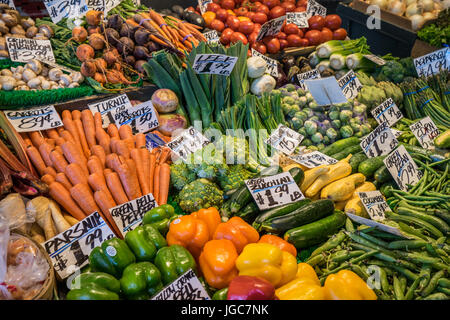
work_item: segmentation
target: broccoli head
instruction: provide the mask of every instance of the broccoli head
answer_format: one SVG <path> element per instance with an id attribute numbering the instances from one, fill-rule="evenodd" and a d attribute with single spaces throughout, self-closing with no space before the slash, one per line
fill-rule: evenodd
<path id="1" fill-rule="evenodd" d="M 218 181 L 221 188 L 225 193 L 234 189 L 238 188 L 244 184 L 244 180 L 250 179 L 254 174 L 246 169 L 244 165 L 234 165 L 229 167 L 229 170 L 227 174 L 221 175 L 218 177 Z"/>
<path id="2" fill-rule="evenodd" d="M 178 195 L 177 199 L 179 204 L 183 211 L 190 213 L 197 211 L 203 208 L 215 207 L 218 209 L 222 206 L 223 200 L 223 191 L 214 183 L 206 179 L 198 179 L 188 184 L 182 189 Z"/>
<path id="3" fill-rule="evenodd" d="M 205 178 L 210 180 L 214 180 L 219 174 L 223 174 L 228 171 L 228 167 L 226 163 L 222 152 L 219 150 L 212 143 L 199 150 L 189 155 L 189 156 L 186 162 L 187 164 L 187 168 L 192 171 L 196 174 L 198 178 Z"/>
<path id="4" fill-rule="evenodd" d="M 380 74 L 384 75 L 389 79 L 395 83 L 398 83 L 402 82 L 403 78 L 404 78 L 405 70 L 402 64 L 401 63 L 394 60 L 390 60 L 386 62 L 386 63 L 381 69 L 381 70 Z"/>
<path id="5" fill-rule="evenodd" d="M 170 182 L 172 186 L 178 190 L 181 190 L 183 187 L 196 179 L 196 174 L 188 169 L 188 167 L 183 161 L 179 160 L 178 160 L 171 165 L 170 176 Z"/>

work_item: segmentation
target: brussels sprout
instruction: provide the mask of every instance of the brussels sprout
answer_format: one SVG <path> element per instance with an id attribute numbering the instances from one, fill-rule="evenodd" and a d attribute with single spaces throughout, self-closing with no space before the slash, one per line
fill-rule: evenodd
<path id="1" fill-rule="evenodd" d="M 323 143 L 321 143 L 317 145 L 317 148 L 319 151 L 325 148 L 325 144 Z"/>
<path id="2" fill-rule="evenodd" d="M 353 105 L 351 101 L 347 101 L 349 102 L 344 103 L 339 106 L 340 110 L 351 110 L 353 109 Z"/>
<path id="3" fill-rule="evenodd" d="M 297 102 L 295 100 L 292 96 L 287 96 L 283 98 L 282 99 L 282 103 L 289 104 L 289 105 L 293 105 Z"/>
<path id="4" fill-rule="evenodd" d="M 304 146 L 310 146 L 312 145 L 312 141 L 309 139 L 304 139 L 303 141 L 302 139 L 301 145 Z"/>
<path id="5" fill-rule="evenodd" d="M 312 145 L 308 147 L 309 150 L 314 151 L 318 151 L 318 147 L 313 145 Z"/>
<path id="6" fill-rule="evenodd" d="M 296 86 L 293 84 L 288 84 L 283 87 L 286 88 L 288 92 L 294 91 L 296 90 Z"/>
<path id="7" fill-rule="evenodd" d="M 335 120 L 339 119 L 340 112 L 338 111 L 330 111 L 328 115 L 331 120 Z"/>
<path id="8" fill-rule="evenodd" d="M 307 100 L 305 96 L 302 96 L 297 99 L 297 103 L 300 107 L 304 107 L 307 103 Z"/>
<path id="9" fill-rule="evenodd" d="M 323 144 L 325 145 L 329 145 L 330 143 L 330 138 L 328 136 L 324 136 L 323 139 Z"/>
<path id="10" fill-rule="evenodd" d="M 290 111 L 291 107 L 291 105 L 283 103 L 282 104 L 282 110 L 285 115 Z"/>
<path id="11" fill-rule="evenodd" d="M 359 106 L 355 106 L 353 109 L 353 114 L 356 115 L 364 115 L 366 111 L 365 105 L 361 105 Z"/>
<path id="12" fill-rule="evenodd" d="M 323 135 L 327 134 L 326 133 L 327 128 L 325 126 L 322 122 L 318 122 L 317 125 L 318 130 L 317 131 Z"/>
<path id="13" fill-rule="evenodd" d="M 283 92 L 279 89 L 275 89 L 271 91 L 271 94 L 280 94 Z"/>
<path id="14" fill-rule="evenodd" d="M 371 130 L 371 129 L 370 125 L 366 124 L 362 124 L 360 130 L 361 128 L 360 133 L 361 131 L 363 135 L 369 134 Z"/>
<path id="15" fill-rule="evenodd" d="M 298 133 L 306 137 L 308 135 L 306 131 L 305 126 L 301 127 L 298 131 Z"/>
<path id="16" fill-rule="evenodd" d="M 361 131 L 361 125 L 360 125 L 356 123 L 353 123 L 350 125 L 353 130 L 355 133 Z"/>
<path id="17" fill-rule="evenodd" d="M 291 105 L 288 114 L 289 117 L 294 117 L 296 113 L 300 111 L 300 109 L 298 105 Z"/>
<path id="18" fill-rule="evenodd" d="M 292 123 L 294 130 L 299 130 L 303 125 L 303 121 L 300 119 L 296 117 L 295 117 L 293 118 L 292 119 Z"/>
<path id="19" fill-rule="evenodd" d="M 353 130 L 350 126 L 346 125 L 345 125 L 340 128 L 340 133 L 343 138 L 347 138 L 353 136 L 354 133 Z"/>
<path id="20" fill-rule="evenodd" d="M 304 128 L 306 129 L 306 133 L 310 136 L 316 133 L 317 131 L 317 125 L 314 121 L 308 120 L 304 122 Z"/>
<path id="21" fill-rule="evenodd" d="M 307 92 L 305 96 L 307 100 L 307 103 L 309 103 L 313 101 L 314 101 L 314 99 L 310 92 Z"/>
<path id="22" fill-rule="evenodd" d="M 322 121 L 322 123 L 326 129 L 327 129 L 331 128 L 331 124 L 330 120 L 326 119 Z"/>
<path id="23" fill-rule="evenodd" d="M 296 117 L 302 120 L 302 121 L 306 121 L 308 118 L 308 116 L 306 112 L 302 111 L 298 112 L 295 114 L 295 118 Z"/>
<path id="24" fill-rule="evenodd" d="M 360 138 L 364 136 L 365 135 L 361 132 L 363 131 L 360 131 L 358 132 L 354 135 L 355 137 Z"/>
<path id="25" fill-rule="evenodd" d="M 329 128 L 328 130 L 327 128 L 326 135 L 327 137 L 331 139 L 336 139 L 337 135 L 337 133 L 335 129 L 331 128 Z"/>
<path id="26" fill-rule="evenodd" d="M 303 108 L 303 109 L 302 111 L 306 113 L 308 117 L 309 118 L 313 116 L 314 116 L 314 112 L 309 108 Z"/>
<path id="27" fill-rule="evenodd" d="M 323 111 L 323 107 L 319 106 L 315 101 L 311 101 L 308 106 L 310 108 L 314 110 L 322 109 Z"/>
<path id="28" fill-rule="evenodd" d="M 352 111 L 348 110 L 343 110 L 340 112 L 339 119 L 344 123 L 345 123 L 349 121 L 353 114 Z"/>
<path id="29" fill-rule="evenodd" d="M 311 141 L 316 145 L 322 142 L 323 140 L 323 135 L 319 132 L 314 133 L 311 137 Z"/>
<path id="30" fill-rule="evenodd" d="M 333 112 L 335 111 L 339 112 L 340 110 L 338 106 L 336 105 L 331 105 L 329 109 L 329 112 Z"/>
<path id="31" fill-rule="evenodd" d="M 342 125 L 340 120 L 333 120 L 331 123 L 332 127 L 336 129 L 339 129 L 341 126 Z"/>
<path id="32" fill-rule="evenodd" d="M 301 97 L 306 95 L 306 91 L 300 88 L 298 89 L 297 90 L 297 94 Z"/>
<path id="33" fill-rule="evenodd" d="M 315 115 L 309 118 L 310 121 L 319 122 L 319 117 Z"/>

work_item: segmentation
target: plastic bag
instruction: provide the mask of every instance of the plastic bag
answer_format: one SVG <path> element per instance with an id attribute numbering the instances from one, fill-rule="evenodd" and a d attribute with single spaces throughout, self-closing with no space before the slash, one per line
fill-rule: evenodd
<path id="1" fill-rule="evenodd" d="M 0 283 L 4 282 L 7 270 L 7 251 L 10 234 L 9 229 L 8 222 L 1 215 L 0 218 Z"/>

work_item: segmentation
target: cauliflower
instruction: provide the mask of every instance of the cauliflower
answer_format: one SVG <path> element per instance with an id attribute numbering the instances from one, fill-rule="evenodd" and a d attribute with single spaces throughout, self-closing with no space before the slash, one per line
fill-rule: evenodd
<path id="1" fill-rule="evenodd" d="M 232 167 L 231 165 L 227 174 L 219 175 L 218 180 L 220 186 L 222 190 L 226 193 L 230 191 L 238 188 L 244 184 L 244 180 L 251 178 L 254 174 L 246 169 L 244 165 L 233 165 Z"/>
<path id="2" fill-rule="evenodd" d="M 190 213 L 197 211 L 203 208 L 215 207 L 218 209 L 222 206 L 223 200 L 223 191 L 214 183 L 206 179 L 198 179 L 188 184 L 182 189 L 178 195 L 177 199 L 179 204 L 183 211 Z"/>
<path id="3" fill-rule="evenodd" d="M 183 161 L 179 160 L 178 160 L 170 166 L 170 182 L 172 186 L 178 190 L 184 189 L 183 188 L 183 187 L 196 179 L 196 177 L 195 173 L 189 170 L 187 166 Z"/>

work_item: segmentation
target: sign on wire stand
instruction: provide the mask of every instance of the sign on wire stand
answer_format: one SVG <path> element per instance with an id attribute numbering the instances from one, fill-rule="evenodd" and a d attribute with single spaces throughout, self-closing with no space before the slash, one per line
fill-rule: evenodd
<path id="1" fill-rule="evenodd" d="M 201 149 L 207 145 L 211 142 L 197 130 L 191 126 L 180 134 L 167 143 L 167 147 L 168 147 L 177 155 L 185 161 L 187 160 L 189 155 L 194 152 Z"/>
<path id="2" fill-rule="evenodd" d="M 208 294 L 193 270 L 190 269 L 155 295 L 151 300 L 211 300 Z"/>
<path id="3" fill-rule="evenodd" d="M 288 24 L 292 23 L 296 25 L 300 28 L 307 28 L 309 27 L 308 20 L 309 17 L 307 12 L 287 12 L 286 15 L 286 23 Z"/>
<path id="4" fill-rule="evenodd" d="M 422 147 L 425 149 L 434 149 L 434 139 L 440 134 L 439 130 L 429 116 L 428 116 L 410 125 L 410 129 L 417 139 Z"/>
<path id="5" fill-rule="evenodd" d="M 5 115 L 10 123 L 14 127 L 17 132 L 28 132 L 46 130 L 56 128 L 64 125 L 59 115 L 55 109 L 53 105 L 46 106 L 22 110 L 4 111 Z"/>
<path id="6" fill-rule="evenodd" d="M 263 24 L 257 36 L 257 41 L 261 41 L 264 37 L 268 36 L 272 36 L 278 34 L 281 30 L 286 19 L 285 15 L 271 20 Z"/>
<path id="7" fill-rule="evenodd" d="M 27 62 L 33 59 L 37 59 L 41 61 L 46 61 L 55 62 L 55 58 L 53 53 L 52 46 L 50 40 L 37 40 L 33 39 L 23 38 L 6 37 L 6 42 L 9 54 L 10 59 L 15 62 Z"/>
<path id="8" fill-rule="evenodd" d="M 238 57 L 229 56 L 220 54 L 196 54 L 193 66 L 194 71 L 198 74 L 212 74 L 228 76 L 230 75 L 238 59 Z"/>
<path id="9" fill-rule="evenodd" d="M 387 122 L 389 127 L 391 127 L 401 119 L 403 118 L 403 115 L 395 103 L 392 98 L 388 98 L 388 99 L 378 106 L 371 111 L 373 116 L 379 124 L 384 123 L 382 122 Z"/>
<path id="10" fill-rule="evenodd" d="M 99 102 L 88 104 L 89 108 L 93 114 L 100 112 L 102 116 L 103 127 L 106 128 L 110 124 L 115 122 L 114 118 L 111 111 L 115 114 L 124 111 L 124 110 L 132 108 L 132 105 L 127 95 L 126 94 L 122 94 Z"/>
<path id="11" fill-rule="evenodd" d="M 101 11 L 105 11 L 106 6 L 105 4 L 105 0 L 86 0 L 86 3 L 89 10 Z"/>
<path id="12" fill-rule="evenodd" d="M 213 0 L 198 0 L 198 4 L 200 11 L 201 14 L 203 15 L 207 10 L 207 8 L 208 4 L 213 2 Z"/>
<path id="13" fill-rule="evenodd" d="M 374 227 L 380 230 L 399 236 L 408 239 L 409 237 L 404 234 L 398 229 L 373 220 L 361 217 L 347 212 L 346 215 L 352 220 L 360 224 L 362 224 L 370 227 Z"/>
<path id="14" fill-rule="evenodd" d="M 366 192 L 359 192 L 357 193 L 364 207 L 372 220 L 383 221 L 385 218 L 384 212 L 390 209 L 383 196 L 380 191 L 368 191 Z"/>
<path id="15" fill-rule="evenodd" d="M 315 15 L 319 15 L 323 17 L 326 17 L 327 11 L 326 7 L 323 6 L 317 2 L 313 0 L 308 0 L 306 11 L 309 17 L 311 17 Z"/>
<path id="16" fill-rule="evenodd" d="M 220 37 L 219 33 L 215 30 L 213 30 L 203 33 L 203 35 L 207 40 L 208 43 L 219 43 Z"/>
<path id="17" fill-rule="evenodd" d="M 360 145 L 365 154 L 370 158 L 386 155 L 388 154 L 398 146 L 399 142 L 394 136 L 392 132 L 389 127 L 387 122 L 383 122 L 372 131 L 372 132 L 362 139 Z"/>
<path id="18" fill-rule="evenodd" d="M 364 57 L 371 61 L 380 66 L 382 66 L 386 64 L 386 61 L 380 57 L 376 55 L 372 54 L 367 54 L 362 56 Z"/>
<path id="19" fill-rule="evenodd" d="M 334 164 L 338 162 L 339 161 L 322 153 L 318 151 L 313 151 L 313 152 L 301 154 L 290 156 L 290 160 L 291 159 L 300 164 L 308 168 L 314 168 L 323 165 L 327 165 Z"/>
<path id="20" fill-rule="evenodd" d="M 302 73 L 297 74 L 297 78 L 299 83 L 299 85 L 303 90 L 307 90 L 308 89 L 305 83 L 305 80 L 316 79 L 321 78 L 321 76 L 319 70 L 315 69 Z"/>
<path id="21" fill-rule="evenodd" d="M 419 169 L 414 161 L 403 145 L 401 145 L 386 157 L 383 161 L 390 173 L 396 183 L 401 190 L 406 191 L 408 190 L 408 185 L 413 186 L 418 183 L 423 174 Z"/>
<path id="22" fill-rule="evenodd" d="M 309 80 L 304 80 L 305 85 L 319 106 L 324 106 L 334 104 L 344 103 L 347 102 L 347 98 L 343 93 L 335 77 L 333 76 L 329 77 Z"/>
<path id="23" fill-rule="evenodd" d="M 88 10 L 88 6 L 87 5 L 86 0 L 44 0 L 44 3 L 51 19 L 53 23 L 57 23 L 64 18 L 75 18 L 84 16 Z"/>
<path id="24" fill-rule="evenodd" d="M 269 137 L 265 142 L 265 143 L 270 145 L 276 149 L 288 155 L 291 154 L 304 138 L 304 136 L 289 128 L 281 124 L 277 128 Z"/>

